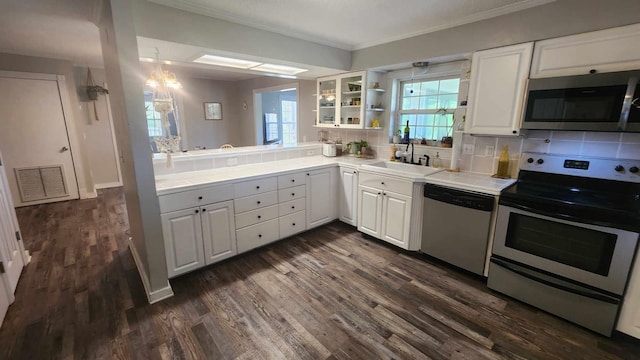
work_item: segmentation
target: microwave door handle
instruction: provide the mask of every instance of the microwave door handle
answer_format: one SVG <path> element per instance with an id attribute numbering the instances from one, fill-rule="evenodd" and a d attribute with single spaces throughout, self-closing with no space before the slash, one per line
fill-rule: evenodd
<path id="1" fill-rule="evenodd" d="M 628 85 L 623 102 L 622 109 L 619 121 L 617 126 L 619 130 L 625 130 L 626 128 L 631 107 L 634 100 L 634 95 L 636 87 L 638 83 L 638 77 L 631 77 L 628 82 Z"/>

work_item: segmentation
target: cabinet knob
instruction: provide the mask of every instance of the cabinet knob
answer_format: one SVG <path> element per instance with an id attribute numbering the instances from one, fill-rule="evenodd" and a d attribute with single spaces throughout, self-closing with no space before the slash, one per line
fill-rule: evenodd
<path id="1" fill-rule="evenodd" d="M 386 184 L 384 183 L 386 182 L 381 182 L 382 185 Z"/>
<path id="2" fill-rule="evenodd" d="M 311 173 L 306 173 L 307 176 L 311 175 L 309 174 Z"/>
<path id="3" fill-rule="evenodd" d="M 204 197 L 200 196 L 199 195 L 198 200 L 202 200 L 203 198 Z"/>
<path id="4" fill-rule="evenodd" d="M 358 171 L 353 171 L 354 174 L 358 173 L 356 172 Z"/>
<path id="5" fill-rule="evenodd" d="M 384 191 L 382 195 L 385 196 L 386 196 L 386 193 Z"/>
<path id="6" fill-rule="evenodd" d="M 291 209 L 295 209 L 295 206 L 291 206 Z"/>
<path id="7" fill-rule="evenodd" d="M 256 186 L 256 189 L 260 189 L 260 186 Z"/>
<path id="8" fill-rule="evenodd" d="M 203 207 L 202 212 L 206 212 L 206 209 L 204 208 Z"/>
<path id="9" fill-rule="evenodd" d="M 292 179 L 291 181 L 292 183 L 295 182 L 295 179 Z"/>
<path id="10" fill-rule="evenodd" d="M 295 193 L 291 193 L 291 196 L 295 196 Z"/>
<path id="11" fill-rule="evenodd" d="M 195 213 L 199 213 L 199 209 L 198 211 L 196 208 Z"/>
<path id="12" fill-rule="evenodd" d="M 258 215 L 257 218 L 260 219 L 261 219 L 261 215 Z"/>
<path id="13" fill-rule="evenodd" d="M 513 130 L 512 132 L 513 134 L 517 134 L 517 130 Z"/>
<path id="14" fill-rule="evenodd" d="M 260 203 L 261 205 L 261 201 L 257 201 L 258 206 Z"/>
<path id="15" fill-rule="evenodd" d="M 381 192 L 379 192 L 376 194 L 381 195 Z"/>
<path id="16" fill-rule="evenodd" d="M 598 71 L 595 69 L 590 69 L 589 72 L 590 74 L 594 74 Z"/>
<path id="17" fill-rule="evenodd" d="M 258 234 L 258 237 L 261 238 L 263 236 L 260 234 Z"/>
<path id="18" fill-rule="evenodd" d="M 292 226 L 295 226 L 297 224 L 293 223 L 292 222 Z"/>

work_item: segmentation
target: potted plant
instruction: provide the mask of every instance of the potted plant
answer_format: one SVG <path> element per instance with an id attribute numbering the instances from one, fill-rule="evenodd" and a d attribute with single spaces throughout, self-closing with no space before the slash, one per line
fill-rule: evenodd
<path id="1" fill-rule="evenodd" d="M 86 89 L 87 95 L 90 100 L 94 101 L 98 99 L 98 95 L 104 95 L 109 93 L 108 89 L 105 88 L 99 85 L 88 85 Z"/>
<path id="2" fill-rule="evenodd" d="M 401 139 L 401 135 L 402 133 L 401 129 L 398 129 L 396 135 L 393 135 L 392 143 L 393 142 L 395 144 L 399 144 Z"/>

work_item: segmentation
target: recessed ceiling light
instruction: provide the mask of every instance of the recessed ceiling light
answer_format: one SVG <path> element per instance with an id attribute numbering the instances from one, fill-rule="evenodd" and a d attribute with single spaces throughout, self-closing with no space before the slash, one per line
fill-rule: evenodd
<path id="1" fill-rule="evenodd" d="M 237 68 L 246 69 L 252 68 L 262 63 L 256 62 L 231 58 L 209 55 L 204 55 L 194 60 L 194 62 L 206 64 Z"/>
<path id="2" fill-rule="evenodd" d="M 252 70 L 256 70 L 265 72 L 269 72 L 281 74 L 292 75 L 307 71 L 307 69 L 298 68 L 289 66 L 270 64 L 265 63 L 251 68 Z"/>

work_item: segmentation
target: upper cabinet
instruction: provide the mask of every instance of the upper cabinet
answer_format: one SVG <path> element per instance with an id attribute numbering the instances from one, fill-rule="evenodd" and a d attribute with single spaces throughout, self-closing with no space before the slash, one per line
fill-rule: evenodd
<path id="1" fill-rule="evenodd" d="M 359 129 L 372 128 L 381 128 L 382 112 L 384 112 L 383 97 L 385 91 L 381 86 L 381 78 L 380 73 L 362 71 L 317 79 L 317 93 L 318 97 L 316 125 L 322 127 L 334 127 Z"/>
<path id="2" fill-rule="evenodd" d="M 533 49 L 533 42 L 476 52 L 473 56 L 466 121 L 465 133 L 491 135 L 519 135 L 524 98 Z"/>
<path id="3" fill-rule="evenodd" d="M 540 78 L 608 72 L 632 70 L 640 68 L 640 24 L 620 27 L 536 42 L 533 56 L 533 60 L 530 74 L 530 78 Z"/>

